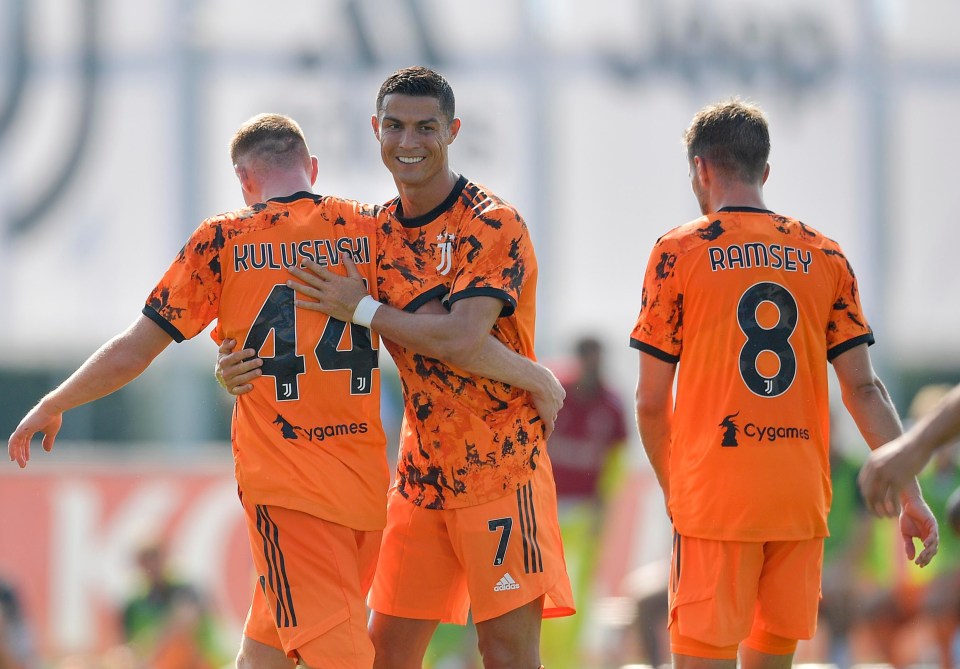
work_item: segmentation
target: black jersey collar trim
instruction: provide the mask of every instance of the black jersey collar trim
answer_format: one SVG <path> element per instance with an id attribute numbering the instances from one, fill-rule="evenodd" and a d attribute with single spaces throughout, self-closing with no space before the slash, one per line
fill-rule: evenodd
<path id="1" fill-rule="evenodd" d="M 718 210 L 718 213 L 735 213 L 739 212 L 744 213 L 758 213 L 773 214 L 773 211 L 766 209 L 742 206 L 727 206 L 729 207 L 724 207 Z"/>
<path id="2" fill-rule="evenodd" d="M 268 199 L 267 202 L 288 203 L 302 199 L 311 199 L 315 201 L 317 200 L 322 196 L 306 191 L 300 191 L 288 196 L 277 197 Z"/>
<path id="3" fill-rule="evenodd" d="M 397 205 L 395 213 L 396 216 L 405 228 L 414 228 L 421 227 L 433 221 L 452 207 L 463 190 L 467 183 L 467 178 L 461 175 L 458 178 L 452 190 L 445 200 L 432 210 L 422 215 L 410 218 L 403 217 L 402 204 L 399 198 L 396 199 Z"/>

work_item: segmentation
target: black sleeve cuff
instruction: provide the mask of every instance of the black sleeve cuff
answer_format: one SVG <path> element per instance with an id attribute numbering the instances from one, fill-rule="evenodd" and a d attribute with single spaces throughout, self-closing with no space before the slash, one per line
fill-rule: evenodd
<path id="1" fill-rule="evenodd" d="M 451 296 L 448 302 L 448 307 L 458 300 L 480 296 L 487 296 L 496 298 L 500 300 L 504 303 L 499 317 L 510 317 L 515 311 L 516 305 L 516 301 L 508 292 L 495 288 L 469 288 Z"/>
<path id="2" fill-rule="evenodd" d="M 875 341 L 873 333 L 870 332 L 841 343 L 835 346 L 827 351 L 827 357 L 828 361 L 832 361 L 838 356 L 847 351 L 861 344 L 873 345 Z"/>
<path id="3" fill-rule="evenodd" d="M 438 285 L 421 294 L 406 305 L 402 310 L 406 312 L 413 313 L 425 304 L 435 299 L 442 299 L 445 294 L 447 289 L 442 285 Z"/>
<path id="4" fill-rule="evenodd" d="M 679 362 L 680 357 L 668 353 L 634 338 L 630 338 L 630 346 L 665 362 L 675 364 Z"/>
<path id="5" fill-rule="evenodd" d="M 174 326 L 160 315 L 154 308 L 147 305 L 142 310 L 142 314 L 154 322 L 170 336 L 177 343 L 183 342 L 185 339 L 184 335 Z"/>

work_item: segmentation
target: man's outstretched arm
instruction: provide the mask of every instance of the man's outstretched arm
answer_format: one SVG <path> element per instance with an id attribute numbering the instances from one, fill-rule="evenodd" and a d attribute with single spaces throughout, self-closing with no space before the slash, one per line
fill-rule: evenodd
<path id="1" fill-rule="evenodd" d="M 21 421 L 8 440 L 8 451 L 10 459 L 25 468 L 30 456 L 30 442 L 34 434 L 44 432 L 43 446 L 46 451 L 51 451 L 62 422 L 62 414 L 68 410 L 103 397 L 119 389 L 141 374 L 158 354 L 172 342 L 171 337 L 152 321 L 141 315 L 129 328 L 106 343 L 86 360 L 69 378 L 43 398 Z"/>
<path id="2" fill-rule="evenodd" d="M 960 384 L 947 394 L 934 410 L 921 418 L 908 432 L 873 451 L 859 474 L 858 481 L 868 507 L 881 514 L 885 509 L 887 500 L 893 499 L 900 488 L 911 483 L 912 479 L 921 471 L 935 451 L 960 437 Z"/>

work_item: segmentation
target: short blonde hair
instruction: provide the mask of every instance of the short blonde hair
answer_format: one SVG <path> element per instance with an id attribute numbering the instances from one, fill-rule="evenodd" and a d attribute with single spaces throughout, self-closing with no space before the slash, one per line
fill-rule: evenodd
<path id="1" fill-rule="evenodd" d="M 288 116 L 274 113 L 264 113 L 255 116 L 243 123 L 233 136 L 230 145 L 230 155 L 234 166 L 244 159 L 251 159 L 280 167 L 291 167 L 304 161 L 309 161 L 309 151 L 302 131 L 298 123 Z"/>

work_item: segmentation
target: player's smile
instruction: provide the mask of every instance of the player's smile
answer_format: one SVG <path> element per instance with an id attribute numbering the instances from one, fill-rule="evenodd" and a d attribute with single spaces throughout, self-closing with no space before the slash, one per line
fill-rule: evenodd
<path id="1" fill-rule="evenodd" d="M 383 162 L 397 180 L 409 187 L 435 186 L 443 190 L 448 189 L 447 147 L 454 139 L 459 123 L 448 120 L 440 109 L 438 100 L 432 97 L 391 94 L 384 98 L 380 112 L 373 120 L 375 132 L 380 142 Z"/>

